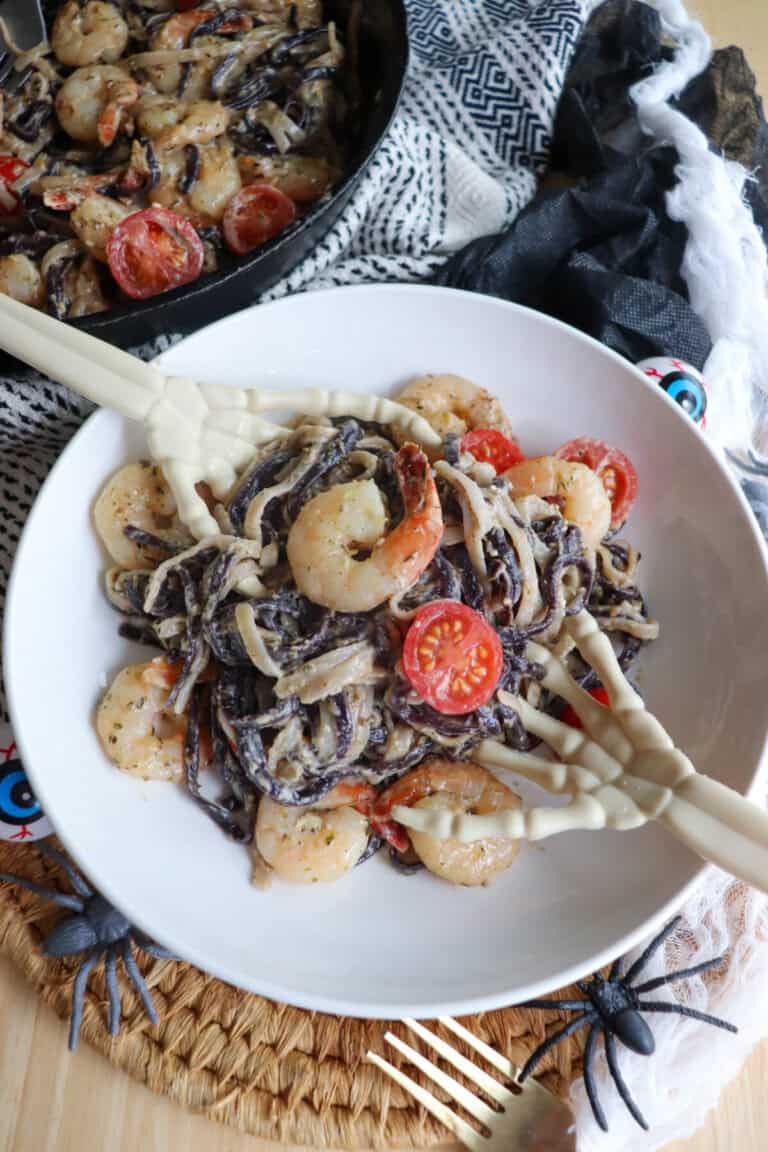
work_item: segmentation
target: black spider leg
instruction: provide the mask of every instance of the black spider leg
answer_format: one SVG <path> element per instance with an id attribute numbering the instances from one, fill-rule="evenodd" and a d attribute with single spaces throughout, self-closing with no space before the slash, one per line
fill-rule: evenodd
<path id="1" fill-rule="evenodd" d="M 75 912 L 82 913 L 85 906 L 83 901 L 75 896 L 57 891 L 46 886 L 10 873 L 0 873 L 0 881 L 6 881 L 32 893 L 51 901 L 61 907 L 69 909 Z"/>
<path id="2" fill-rule="evenodd" d="M 106 949 L 105 946 L 97 946 L 88 952 L 78 967 L 73 986 L 68 1049 L 73 1052 L 76 1048 L 82 1020 L 86 984 L 91 971 Z"/>
<path id="3" fill-rule="evenodd" d="M 673 932 L 681 921 L 682 917 L 677 916 L 668 923 L 648 945 L 641 955 L 632 965 L 623 978 L 624 985 L 629 985 L 639 974 L 662 944 Z"/>
<path id="4" fill-rule="evenodd" d="M 600 1018 L 595 1010 L 576 1017 L 542 1043 L 531 1055 L 518 1076 L 518 1082 L 522 1083 L 532 1072 L 546 1054 L 562 1040 L 584 1027 Z"/>
<path id="5" fill-rule="evenodd" d="M 40 854 L 58 864 L 67 875 L 76 894 L 84 900 L 88 900 L 94 895 L 93 891 L 82 876 L 77 872 L 66 857 L 54 848 L 44 844 L 39 844 L 39 850 Z"/>
<path id="6" fill-rule="evenodd" d="M 565 1011 L 588 1011 L 592 1010 L 593 1006 L 591 1002 L 586 1000 L 543 1000 L 532 1000 L 522 1003 L 519 1007 L 543 1009 L 553 1009 Z"/>
<path id="7" fill-rule="evenodd" d="M 120 941 L 120 945 L 123 961 L 127 975 L 131 980 L 140 997 L 147 1015 L 153 1025 L 158 1024 L 158 1017 L 155 1005 L 150 992 L 139 969 L 133 953 L 130 939 L 126 937 Z"/>
<path id="8" fill-rule="evenodd" d="M 116 1037 L 119 1031 L 121 1015 L 121 1003 L 117 972 L 117 962 L 118 958 L 115 944 L 111 944 L 107 949 L 105 961 L 105 976 L 109 1002 L 108 1021 L 109 1036 Z"/>
<path id="9" fill-rule="evenodd" d="M 602 1026 L 598 1023 L 593 1023 L 589 1031 L 583 1057 L 583 1076 L 588 1099 L 596 1122 L 603 1131 L 608 1132 L 608 1126 L 606 1118 L 598 1097 L 598 1092 L 592 1065 L 595 1053 L 597 1038 Z"/>
<path id="10" fill-rule="evenodd" d="M 139 930 L 132 926 L 131 933 L 137 946 L 149 954 L 158 959 L 167 960 L 177 960 L 180 958 L 176 954 L 163 946 L 156 943 Z"/>
<path id="11" fill-rule="evenodd" d="M 646 1131 L 650 1130 L 648 1124 L 632 1097 L 619 1068 L 615 1039 L 613 1035 L 606 1030 L 604 1034 L 604 1040 L 605 1050 L 609 1071 L 620 1096 L 626 1107 L 638 1125 Z M 606 1126 L 604 1130 L 608 1131 Z"/>
<path id="12" fill-rule="evenodd" d="M 609 972 L 608 978 L 608 982 L 613 982 L 621 978 L 621 970 L 624 957 L 620 956 L 613 963 Z M 578 987 L 582 987 L 581 983 Z"/>
<path id="13" fill-rule="evenodd" d="M 638 1009 L 643 1012 L 655 1012 L 671 1014 L 677 1014 L 700 1021 L 733 1033 L 738 1033 L 738 1029 L 735 1025 L 705 1013 L 677 1004 L 662 1002 L 650 1002 L 638 1000 Z"/>
<path id="14" fill-rule="evenodd" d="M 677 982 L 708 971 L 722 964 L 726 956 L 719 956 L 686 969 L 675 971 L 664 976 L 653 979 L 633 988 L 634 993 L 645 993 L 671 983 Z"/>

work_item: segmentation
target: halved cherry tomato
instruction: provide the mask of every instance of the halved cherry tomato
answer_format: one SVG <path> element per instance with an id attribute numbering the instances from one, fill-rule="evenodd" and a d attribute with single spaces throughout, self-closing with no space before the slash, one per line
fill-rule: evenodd
<path id="1" fill-rule="evenodd" d="M 131 214 L 115 227 L 107 242 L 107 258 L 112 274 L 122 290 L 133 299 L 145 299 L 196 280 L 201 273 L 205 257 L 204 246 L 193 225 L 186 219 L 169 210 L 153 207 Z"/>
<path id="2" fill-rule="evenodd" d="M 581 437 L 567 442 L 554 454 L 558 458 L 581 463 L 596 472 L 600 463 L 610 449 L 608 444 L 602 440 L 585 437 Z"/>
<path id="3" fill-rule="evenodd" d="M 560 717 L 561 721 L 576 729 L 582 729 L 583 725 L 580 719 L 572 707 L 567 705 Z M 607 691 L 601 686 L 588 689 L 590 695 L 603 706 L 609 707 L 609 699 Z"/>
<path id="4" fill-rule="evenodd" d="M 595 472 L 601 479 L 611 501 L 612 512 L 611 521 L 611 528 L 617 528 L 625 521 L 637 496 L 638 480 L 634 467 L 628 457 L 621 451 L 611 447 L 602 440 L 583 437 L 570 441 L 561 447 L 555 454 L 557 458 L 584 464 Z"/>
<path id="5" fill-rule="evenodd" d="M 403 648 L 403 665 L 405 673 L 413 688 L 431 707 L 445 714 L 457 715 L 469 713 L 487 702 L 495 691 L 503 666 L 503 654 L 499 636 L 480 613 L 457 601 L 441 600 L 429 603 L 419 610 L 413 620 L 406 636 Z"/>
<path id="6" fill-rule="evenodd" d="M 292 223 L 296 215 L 296 207 L 293 201 L 277 188 L 267 184 L 252 184 L 242 189 L 228 203 L 223 219 L 223 232 L 228 247 L 237 254 L 244 254 L 257 248 Z"/>
<path id="7" fill-rule="evenodd" d="M 477 461 L 491 464 L 498 475 L 525 458 L 517 443 L 499 431 L 492 429 L 478 428 L 466 433 L 460 441 L 460 451 L 469 453 L 474 456 Z"/>
<path id="8" fill-rule="evenodd" d="M 25 161 L 14 156 L 5 154 L 0 156 L 0 215 L 13 215 L 18 211 L 19 199 L 13 190 L 12 186 L 19 177 L 29 166 Z"/>

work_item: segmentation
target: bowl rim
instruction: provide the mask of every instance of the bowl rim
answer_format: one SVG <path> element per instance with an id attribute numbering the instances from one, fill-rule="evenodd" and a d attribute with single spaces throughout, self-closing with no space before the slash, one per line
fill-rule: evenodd
<path id="1" fill-rule="evenodd" d="M 231 970 L 226 963 L 213 963 L 185 947 L 182 960 L 235 987 L 307 1010 L 367 1019 L 394 1019 L 406 1016 L 427 1019 L 440 1015 L 467 1015 L 509 1006 L 555 991 L 549 980 L 535 981 L 514 991 L 423 1003 L 399 1002 L 359 1005 L 334 996 L 308 995 L 257 976 L 244 982 L 242 973 Z M 762 559 L 764 581 L 768 589 L 768 548 L 746 499 L 731 470 L 679 406 L 629 361 L 584 333 L 556 319 L 528 307 L 483 294 L 439 286 L 415 284 L 373 284 L 323 289 L 337 296 L 430 293 L 436 296 L 469 297 L 475 302 L 482 299 L 487 306 L 524 314 L 591 346 L 614 361 L 622 371 L 630 370 L 640 385 L 654 394 L 659 402 L 666 404 L 699 436 L 712 461 L 734 493 Z M 656 912 L 615 942 L 559 973 L 557 987 L 564 987 L 582 979 L 629 951 L 656 932 L 672 917 L 714 870 L 714 865 L 702 861 L 693 875 Z M 35 792 L 66 851 L 88 875 L 89 870 L 76 845 L 58 831 L 46 804 L 47 792 L 27 754 L 26 738 L 16 710 L 12 650 L 12 628 L 3 628 L 2 659 L 11 726 L 26 771 Z M 21 563 L 42 494 L 56 483 L 57 474 L 66 455 L 103 415 L 101 408 L 90 415 L 61 452 L 35 498 L 16 548 L 7 588 L 5 618 L 13 619 Z M 287 306 L 311 307 L 313 292 L 306 292 L 235 312 L 193 333 L 187 340 L 241 319 L 255 308 L 272 309 Z M 135 909 L 108 885 L 91 876 L 98 890 L 141 930 L 157 939 L 157 932 L 145 923 L 141 909 Z M 768 720 L 766 716 L 762 748 L 745 796 L 750 799 L 760 795 L 768 778 Z M 161 368 L 180 344 L 152 361 Z"/>

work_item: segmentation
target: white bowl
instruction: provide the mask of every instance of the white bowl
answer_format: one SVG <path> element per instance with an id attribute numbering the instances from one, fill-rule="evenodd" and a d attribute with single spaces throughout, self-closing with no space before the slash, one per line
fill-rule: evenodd
<path id="1" fill-rule="evenodd" d="M 141 430 L 102 410 L 89 420 L 63 454 L 37 499 L 17 553 L 6 612 L 5 667 L 15 732 L 34 788 L 67 848 L 96 885 L 143 929 L 196 965 L 236 985 L 304 1007 L 362 1016 L 429 1016 L 489 1009 L 546 992 L 592 971 L 662 924 L 701 876 L 702 864 L 657 826 L 630 833 L 572 833 L 524 849 L 513 869 L 489 889 L 458 889 L 424 874 L 404 878 L 378 857 L 336 884 L 304 888 L 275 883 L 267 894 L 250 888 L 248 852 L 229 842 L 177 786 L 137 782 L 114 769 L 102 754 L 90 720 L 101 689 L 117 669 L 143 653 L 117 637 L 118 619 L 101 592 L 104 562 L 89 519 L 92 501 L 112 469 L 147 452 Z M 641 483 L 627 534 L 643 550 L 642 581 L 662 637 L 642 658 L 639 680 L 649 705 L 701 770 L 748 794 L 754 792 L 765 743 L 768 681 L 767 571 L 763 545 L 741 493 L 686 415 L 638 371 L 591 340 L 542 315 L 486 297 L 427 287 L 381 286 L 316 292 L 239 313 L 185 340 L 161 359 L 168 371 L 208 381 L 276 387 L 316 385 L 388 393 L 417 372 L 465 374 L 499 395 L 528 454 L 547 453 L 575 435 L 599 436 L 630 454 Z"/>

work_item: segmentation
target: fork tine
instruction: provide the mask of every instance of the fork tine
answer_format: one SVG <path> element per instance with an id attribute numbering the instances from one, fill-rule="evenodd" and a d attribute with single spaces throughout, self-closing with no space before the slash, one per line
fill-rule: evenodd
<path id="1" fill-rule="evenodd" d="M 392 1033 L 387 1032 L 384 1039 L 389 1043 L 462 1106 L 480 1122 L 489 1126 L 498 1115 L 495 1111 L 457 1081 Z"/>
<path id="2" fill-rule="evenodd" d="M 14 58 L 12 54 L 2 51 L 0 54 L 0 86 L 2 86 L 13 68 Z"/>
<path id="3" fill-rule="evenodd" d="M 450 1017 L 439 1017 L 439 1022 L 450 1031 L 463 1040 L 489 1063 L 511 1081 L 516 1082 L 519 1074 L 519 1068 L 514 1064 L 470 1032 L 457 1021 Z"/>
<path id="4" fill-rule="evenodd" d="M 485 1072 L 467 1059 L 438 1036 L 427 1029 L 414 1019 L 406 1018 L 403 1022 L 428 1045 L 459 1071 L 500 1104 L 507 1105 L 514 1099 L 514 1094 Z"/>
<path id="5" fill-rule="evenodd" d="M 375 1052 L 369 1051 L 366 1058 L 419 1101 L 432 1116 L 442 1123 L 467 1147 L 476 1152 L 484 1152 L 487 1147 L 487 1140 L 466 1122 L 410 1077 Z"/>

